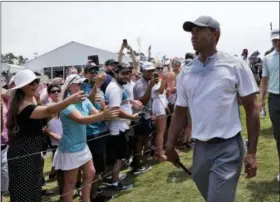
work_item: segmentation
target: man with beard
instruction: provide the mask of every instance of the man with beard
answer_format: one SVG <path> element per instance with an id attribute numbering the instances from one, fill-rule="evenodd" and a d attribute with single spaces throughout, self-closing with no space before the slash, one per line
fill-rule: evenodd
<path id="1" fill-rule="evenodd" d="M 116 67 L 119 63 L 120 62 L 118 62 L 113 59 L 110 59 L 105 62 L 104 70 L 105 68 L 106 76 L 104 82 L 101 86 L 100 88 L 104 94 L 106 90 L 106 89 L 108 85 L 111 81 L 113 76 L 114 76 L 114 73 L 113 72 Z"/>
<path id="2" fill-rule="evenodd" d="M 152 167 L 147 165 L 146 167 L 143 153 L 143 149 L 148 147 L 149 141 L 149 137 L 154 131 L 152 119 L 151 114 L 152 103 L 151 98 L 151 91 L 154 85 L 158 82 L 158 78 L 154 78 L 154 74 L 155 68 L 151 62 L 145 62 L 142 67 L 142 71 L 143 75 L 135 84 L 133 89 L 134 99 L 139 101 L 145 106 L 142 110 L 144 115 L 141 119 L 141 123 L 135 127 L 136 142 L 135 148 L 134 152 L 139 155 L 135 155 L 132 164 L 133 170 L 133 174 L 136 175 L 149 171 Z"/>
<path id="3" fill-rule="evenodd" d="M 128 95 L 124 89 L 123 85 L 127 84 L 131 70 L 130 66 L 122 63 L 116 66 L 113 71 L 113 76 L 105 91 L 105 97 L 109 107 L 119 109 L 120 111 L 118 119 L 109 121 L 108 125 L 108 129 L 110 134 L 108 138 L 107 145 L 107 163 L 113 166 L 113 169 L 111 181 L 107 181 L 103 183 L 110 188 L 116 190 L 123 191 L 131 189 L 134 186 L 131 184 L 125 185 L 120 182 L 119 176 L 120 170 L 122 166 L 122 159 L 127 158 L 128 152 L 128 138 L 130 134 L 130 128 L 128 122 L 124 119 L 135 120 L 139 119 L 138 113 L 132 115 L 132 109 L 127 107 L 129 103 Z"/>
<path id="4" fill-rule="evenodd" d="M 183 24 L 184 30 L 192 33 L 192 43 L 195 50 L 199 52 L 199 56 L 197 57 L 184 68 L 182 74 L 177 82 L 177 95 L 176 106 L 173 114 L 168 136 L 167 153 L 168 160 L 177 166 L 180 160 L 175 148 L 177 136 L 187 123 L 187 111 L 189 108 L 192 119 L 192 135 L 195 140 L 192 171 L 194 181 L 203 197 L 208 202 L 233 202 L 235 199 L 236 189 L 242 166 L 245 149 L 244 142 L 241 135 L 241 125 L 237 95 L 240 95 L 246 114 L 247 127 L 249 143 L 248 150 L 245 160 L 245 168 L 246 178 L 251 178 L 255 176 L 257 168 L 256 159 L 257 144 L 260 129 L 259 110 L 256 100 L 256 93 L 258 89 L 250 68 L 245 62 L 229 54 L 217 51 L 216 47 L 220 37 L 220 26 L 218 21 L 208 16 L 202 16 L 193 22 L 188 21 Z"/>

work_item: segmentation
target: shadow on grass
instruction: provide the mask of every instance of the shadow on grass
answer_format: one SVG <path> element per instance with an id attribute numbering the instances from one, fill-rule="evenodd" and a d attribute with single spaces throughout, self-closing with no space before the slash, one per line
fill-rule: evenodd
<path id="1" fill-rule="evenodd" d="M 109 196 L 114 196 L 114 198 L 117 198 L 121 196 L 131 192 L 132 190 L 133 192 L 133 187 L 131 190 L 125 191 L 118 191 L 114 190 L 104 187 L 103 188 L 104 191 L 103 191 L 102 195 Z M 138 176 L 133 175 L 131 171 L 129 172 L 127 172 L 127 176 L 122 182 L 122 184 L 126 185 L 131 184 L 133 184 L 135 187 L 135 178 Z"/>
<path id="2" fill-rule="evenodd" d="M 181 170 L 176 170 L 178 171 L 174 171 L 170 173 L 169 174 L 166 181 L 168 183 L 182 183 L 192 178 L 191 177 L 190 175 L 189 175 L 185 172 Z"/>
<path id="3" fill-rule="evenodd" d="M 248 189 L 252 192 L 251 195 L 249 202 L 253 202 L 260 201 L 260 202 L 267 201 L 270 196 L 271 199 L 271 196 L 278 196 L 279 198 L 277 199 L 280 199 L 280 184 L 276 180 L 271 181 L 267 181 L 253 182 L 248 183 L 247 188 Z"/>
<path id="4" fill-rule="evenodd" d="M 260 131 L 260 136 L 267 138 L 273 138 L 274 139 L 272 126 L 267 128 L 262 128 Z"/>

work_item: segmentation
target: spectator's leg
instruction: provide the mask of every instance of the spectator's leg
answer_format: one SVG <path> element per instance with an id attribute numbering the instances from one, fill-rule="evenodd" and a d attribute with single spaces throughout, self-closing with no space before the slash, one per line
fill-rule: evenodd
<path id="1" fill-rule="evenodd" d="M 95 175 L 95 171 L 92 159 L 82 166 L 83 176 L 82 193 L 82 202 L 88 202 L 90 201 L 90 197 L 92 182 Z"/>

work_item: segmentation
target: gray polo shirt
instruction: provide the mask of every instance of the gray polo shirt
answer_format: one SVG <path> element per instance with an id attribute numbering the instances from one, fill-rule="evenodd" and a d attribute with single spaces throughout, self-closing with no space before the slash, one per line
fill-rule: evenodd
<path id="1" fill-rule="evenodd" d="M 146 91 L 148 87 L 148 81 L 146 81 L 142 76 L 135 84 L 133 89 L 134 99 L 136 100 L 140 100 L 140 98 L 144 96 Z M 142 112 L 145 113 L 145 119 L 147 119 L 151 118 L 151 105 L 152 107 L 151 98 L 146 105 L 144 105 Z"/>

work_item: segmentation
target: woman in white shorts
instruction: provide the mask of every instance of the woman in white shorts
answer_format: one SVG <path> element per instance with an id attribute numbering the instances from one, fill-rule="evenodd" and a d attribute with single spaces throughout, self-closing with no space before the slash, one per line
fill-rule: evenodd
<path id="1" fill-rule="evenodd" d="M 63 129 L 63 134 L 59 142 L 58 148 L 54 156 L 53 165 L 56 170 L 63 170 L 64 176 L 63 201 L 72 202 L 73 200 L 73 192 L 76 182 L 79 169 L 80 167 L 83 172 L 82 202 L 90 202 L 90 193 L 92 181 L 95 174 L 95 170 L 93 165 L 91 153 L 87 145 L 86 130 L 86 125 L 98 121 L 108 120 L 118 115 L 118 111 L 106 109 L 102 112 L 97 111 L 89 100 L 86 99 L 80 103 L 70 105 L 60 113 L 60 117 Z M 83 80 L 80 75 L 72 74 L 67 77 L 63 89 L 63 99 L 70 95 L 80 91 Z"/>
<path id="2" fill-rule="evenodd" d="M 160 67 L 157 67 L 155 72 L 156 74 L 156 78 L 158 74 L 158 83 L 156 83 L 153 87 L 151 91 L 152 107 L 152 113 L 155 118 L 156 130 L 156 135 L 155 142 L 157 149 L 155 152 L 155 158 L 161 161 L 165 161 L 167 159 L 163 152 L 164 136 L 166 128 L 167 120 L 167 116 L 166 118 L 168 107 L 168 102 L 165 91 L 166 85 L 167 76 L 163 73 L 163 67 L 159 66 Z"/>

